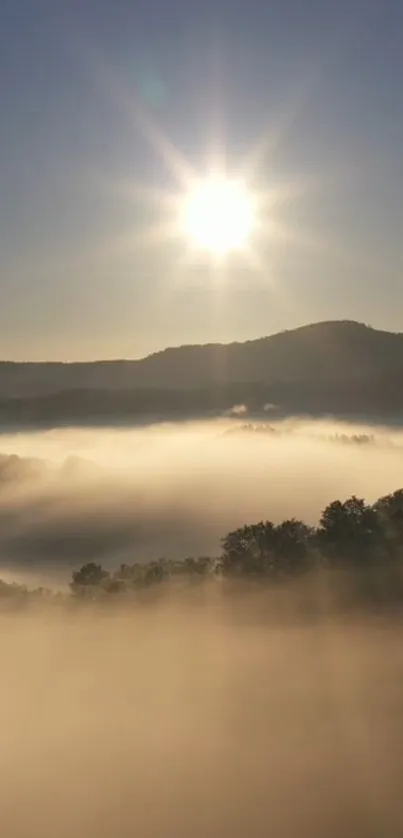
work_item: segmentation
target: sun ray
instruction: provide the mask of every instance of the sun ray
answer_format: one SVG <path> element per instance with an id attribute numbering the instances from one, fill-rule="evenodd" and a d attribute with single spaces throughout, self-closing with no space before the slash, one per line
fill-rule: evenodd
<path id="1" fill-rule="evenodd" d="M 278 248 L 324 250 L 343 259 L 343 248 L 338 245 L 293 224 L 287 209 L 313 189 L 324 186 L 318 172 L 282 181 L 276 173 L 275 159 L 277 152 L 290 134 L 296 131 L 296 124 L 316 87 L 315 72 L 303 80 L 277 119 L 272 119 L 238 165 L 229 165 L 231 141 L 224 133 L 225 95 L 217 92 L 217 69 L 212 74 L 210 102 L 215 112 L 206 120 L 212 139 L 209 149 L 206 143 L 205 172 L 196 171 L 186 156 L 176 145 L 138 95 L 122 83 L 104 61 L 92 51 L 93 65 L 104 87 L 118 105 L 137 136 L 141 136 L 165 167 L 173 182 L 173 189 L 161 189 L 132 180 L 111 182 L 110 187 L 134 208 L 133 225 L 119 235 L 111 235 L 110 240 L 100 244 L 96 258 L 112 258 L 112 254 L 137 254 L 147 252 L 154 259 L 164 258 L 166 245 L 174 245 L 169 258 L 172 263 L 172 274 L 177 273 L 179 283 L 185 280 L 189 271 L 204 270 L 207 282 L 222 292 L 229 282 L 230 275 L 245 269 L 246 282 L 253 271 L 254 282 L 276 285 L 276 272 L 272 266 L 273 255 Z M 192 209 L 184 225 L 184 208 L 189 208 L 189 197 L 204 189 L 211 180 L 243 183 L 247 199 L 237 215 L 230 200 L 221 200 L 221 212 L 213 202 Z"/>
<path id="2" fill-rule="evenodd" d="M 175 145 L 151 114 L 150 110 L 143 104 L 140 95 L 126 85 L 94 44 L 77 36 L 76 46 L 97 80 L 115 103 L 119 105 L 122 112 L 137 132 L 141 133 L 149 145 L 166 165 L 171 174 L 175 176 L 183 188 L 196 180 L 197 174 L 183 153 Z"/>

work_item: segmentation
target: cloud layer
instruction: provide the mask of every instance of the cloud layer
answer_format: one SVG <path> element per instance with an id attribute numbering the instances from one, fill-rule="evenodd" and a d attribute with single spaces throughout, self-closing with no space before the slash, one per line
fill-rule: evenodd
<path id="1" fill-rule="evenodd" d="M 402 626 L 397 621 L 272 625 L 268 619 L 272 601 L 245 595 L 227 603 L 193 601 L 190 607 L 177 601 L 106 615 L 40 613 L 0 618 L 0 651 L 2 662 L 0 711 L 4 724 L 0 756 L 2 829 L 7 838 L 36 835 L 46 838 L 67 838 L 81 834 L 89 838 L 131 838 L 135 833 L 146 838 L 236 838 L 276 836 L 283 838 L 363 838 L 369 835 L 402 835 L 403 827 L 401 795 L 403 714 Z"/>
<path id="2" fill-rule="evenodd" d="M 217 421 L 157 426 L 130 430 L 66 429 L 41 433 L 4 435 L 0 441 L 0 563 L 5 573 L 39 573 L 68 575 L 72 566 L 94 558 L 109 565 L 123 561 L 142 561 L 164 556 L 182 558 L 188 555 L 218 555 L 221 537 L 231 528 L 270 517 L 275 522 L 294 515 L 315 524 L 323 507 L 336 497 L 343 498 L 353 493 L 371 500 L 402 485 L 403 434 L 324 423 L 243 424 L 239 419 Z"/>

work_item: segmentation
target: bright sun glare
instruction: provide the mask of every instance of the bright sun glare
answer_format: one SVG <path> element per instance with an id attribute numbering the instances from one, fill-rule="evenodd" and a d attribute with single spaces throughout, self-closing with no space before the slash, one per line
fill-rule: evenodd
<path id="1" fill-rule="evenodd" d="M 214 254 L 225 255 L 233 251 L 241 249 L 246 245 L 252 231 L 254 223 L 254 210 L 252 198 L 245 187 L 240 183 L 222 178 L 216 178 L 203 181 L 190 191 L 184 201 L 182 225 L 187 237 L 198 246 Z"/>

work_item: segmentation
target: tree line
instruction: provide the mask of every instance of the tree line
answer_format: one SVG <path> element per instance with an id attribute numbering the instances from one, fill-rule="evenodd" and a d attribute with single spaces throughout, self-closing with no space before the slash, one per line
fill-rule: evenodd
<path id="1" fill-rule="evenodd" d="M 163 559 L 149 563 L 125 564 L 110 572 L 95 562 L 89 562 L 73 573 L 70 588 L 74 597 L 94 598 L 102 594 L 118 594 L 146 588 L 175 578 L 200 579 L 215 576 L 234 578 L 258 578 L 276 581 L 300 576 L 321 568 L 362 572 L 403 567 L 403 488 L 378 499 L 374 504 L 368 504 L 364 499 L 353 496 L 344 501 L 334 500 L 323 510 L 317 527 L 312 527 L 294 518 L 275 524 L 269 520 L 242 526 L 224 536 L 221 542 L 221 554 L 215 558 L 206 557 L 188 558 L 182 561 Z"/>
<path id="2" fill-rule="evenodd" d="M 395 597 L 403 599 L 403 488 L 369 503 L 353 495 L 344 501 L 336 500 L 326 506 L 316 527 L 309 526 L 301 520 L 292 518 L 276 524 L 268 520 L 242 526 L 228 533 L 222 538 L 220 554 L 216 557 L 203 556 L 181 560 L 163 559 L 146 563 L 123 564 L 111 571 L 94 561 L 88 562 L 72 573 L 69 599 L 79 601 L 109 599 L 113 595 L 121 595 L 150 590 L 163 590 L 163 582 L 174 581 L 189 583 L 211 579 L 263 580 L 272 583 L 309 576 L 319 570 L 341 571 L 360 577 L 360 585 L 365 584 L 370 587 L 374 580 Z M 0 580 L 0 601 L 5 605 L 66 601 L 66 595 L 56 594 L 45 588 L 30 590 L 25 586 Z"/>

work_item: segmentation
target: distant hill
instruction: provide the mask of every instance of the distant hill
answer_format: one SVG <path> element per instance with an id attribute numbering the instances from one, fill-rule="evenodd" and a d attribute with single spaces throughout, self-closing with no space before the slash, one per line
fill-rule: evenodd
<path id="1" fill-rule="evenodd" d="M 137 388 L 178 389 L 196 389 L 239 382 L 270 383 L 277 381 L 293 381 L 340 380 L 386 374 L 403 368 L 403 335 L 376 330 L 359 323 L 348 321 L 329 321 L 310 325 L 244 343 L 191 345 L 169 348 L 140 360 L 97 361 L 85 363 L 26 363 L 0 362 L 0 399 L 43 395 L 72 389 L 121 390 Z"/>
<path id="2" fill-rule="evenodd" d="M 221 412 L 238 403 L 246 403 L 253 413 L 260 412 L 268 402 L 276 405 L 280 413 L 299 413 L 378 416 L 403 415 L 403 335 L 381 331 L 350 321 L 332 321 L 310 325 L 264 338 L 243 343 L 198 345 L 170 348 L 139 360 L 98 361 L 90 363 L 0 363 L 0 423 L 53 422 L 98 419 L 131 419 L 135 417 L 193 415 Z"/>

